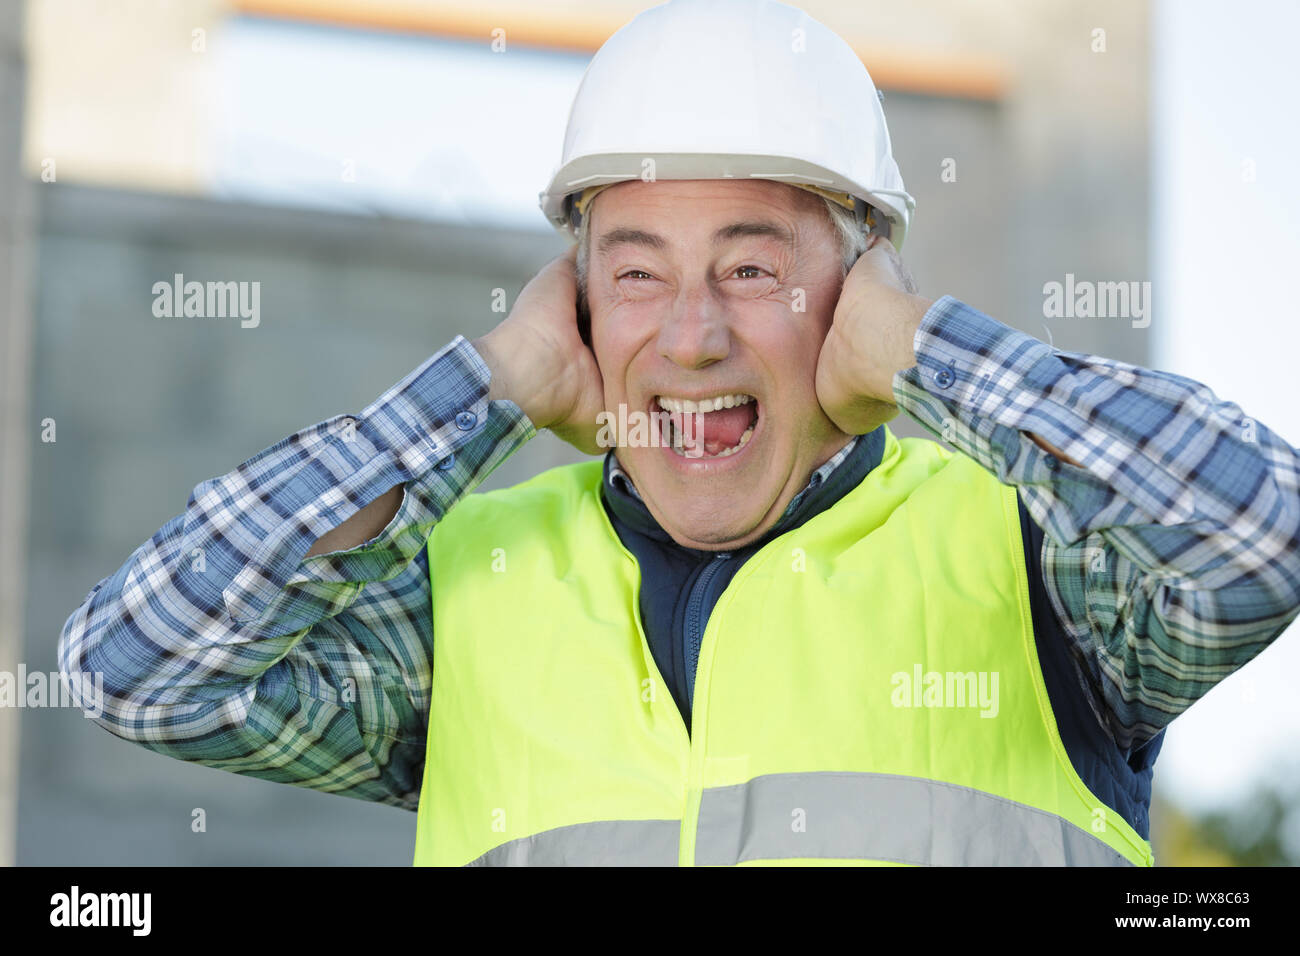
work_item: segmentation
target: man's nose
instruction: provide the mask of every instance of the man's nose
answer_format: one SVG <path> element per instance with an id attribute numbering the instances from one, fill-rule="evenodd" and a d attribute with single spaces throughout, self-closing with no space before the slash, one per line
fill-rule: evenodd
<path id="1" fill-rule="evenodd" d="M 699 369 L 726 358 L 730 351 L 730 335 L 725 309 L 716 292 L 705 279 L 681 287 L 673 303 L 671 311 L 660 330 L 658 344 L 660 354 L 680 367 L 688 369 Z"/>

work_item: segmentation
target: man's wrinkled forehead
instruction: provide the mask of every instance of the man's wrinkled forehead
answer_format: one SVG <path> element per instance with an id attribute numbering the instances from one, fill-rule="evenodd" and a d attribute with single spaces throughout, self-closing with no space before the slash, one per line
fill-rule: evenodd
<path id="1" fill-rule="evenodd" d="M 795 246 L 795 234 L 788 223 L 760 210 L 736 214 L 736 218 L 715 228 L 709 240 L 712 245 L 721 245 L 740 238 L 753 237 L 770 238 L 790 250 Z M 628 217 L 619 214 L 624 211 L 616 205 L 614 216 L 607 229 L 595 233 L 595 248 L 598 254 L 606 254 L 623 246 L 636 246 L 663 252 L 669 247 L 668 237 L 649 224 L 620 222 Z M 728 191 L 734 188 L 737 199 L 762 197 L 767 202 L 774 200 L 788 207 L 789 212 L 796 217 L 804 213 L 816 215 L 816 199 L 809 194 L 787 184 L 768 182 L 761 184 L 751 181 L 740 183 L 720 181 L 715 185 L 710 181 L 711 188 Z M 606 188 L 611 191 L 630 184 L 617 184 Z M 610 206 L 608 197 L 601 206 Z M 588 206 L 589 215 L 594 203 Z"/>
<path id="2" fill-rule="evenodd" d="M 794 236 L 787 227 L 774 221 L 749 219 L 732 222 L 716 229 L 711 237 L 711 244 L 720 245 L 740 237 L 767 237 L 775 239 L 787 248 L 794 248 Z M 597 251 L 605 255 L 622 245 L 633 245 L 665 252 L 668 246 L 667 240 L 659 234 L 645 230 L 625 227 L 617 227 L 597 237 Z"/>

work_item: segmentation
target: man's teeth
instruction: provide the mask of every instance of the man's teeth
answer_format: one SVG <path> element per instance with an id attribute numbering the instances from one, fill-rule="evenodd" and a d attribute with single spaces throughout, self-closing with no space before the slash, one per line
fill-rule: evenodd
<path id="1" fill-rule="evenodd" d="M 710 412 L 746 404 L 753 400 L 752 396 L 738 393 L 721 395 L 697 401 L 688 399 L 679 399 L 666 396 L 659 396 L 657 400 L 660 405 L 665 411 L 690 414 Z"/>

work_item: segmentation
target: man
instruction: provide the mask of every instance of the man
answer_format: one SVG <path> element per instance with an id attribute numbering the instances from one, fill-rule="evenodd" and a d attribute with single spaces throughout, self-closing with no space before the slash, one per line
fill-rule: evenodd
<path id="1" fill-rule="evenodd" d="M 929 864 L 1147 864 L 1151 770 L 1167 723 L 1278 635 L 1300 609 L 1300 462 L 1291 446 L 1195 381 L 1054 349 L 952 299 L 919 296 L 897 256 L 912 217 L 872 81 L 842 39 L 793 8 L 757 0 L 679 0 L 641 15 L 600 49 L 575 99 L 562 164 L 541 203 L 579 242 L 527 284 L 505 323 L 472 344 L 459 337 L 358 415 L 307 428 L 194 491 L 188 509 L 157 532 L 69 618 L 59 645 L 62 668 L 105 673 L 104 727 L 149 748 L 201 764 L 418 810 L 417 864 L 719 864 L 840 860 Z M 467 492 L 541 427 L 603 457 L 486 496 Z M 894 437 L 884 423 L 901 409 L 961 450 Z"/>

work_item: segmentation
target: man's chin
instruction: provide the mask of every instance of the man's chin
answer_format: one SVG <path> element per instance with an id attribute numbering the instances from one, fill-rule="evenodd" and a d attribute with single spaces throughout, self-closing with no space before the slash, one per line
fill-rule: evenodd
<path id="1" fill-rule="evenodd" d="M 683 475 L 664 468 L 662 462 L 639 460 L 634 459 L 623 465 L 656 521 L 678 544 L 700 550 L 731 550 L 757 540 L 775 523 L 780 514 L 772 514 L 780 489 L 762 488 L 764 475 L 751 475 L 748 467 L 739 469 L 734 475 L 720 476 L 701 474 L 697 477 Z M 663 454 L 662 449 L 648 449 L 649 454 Z"/>
<path id="2" fill-rule="evenodd" d="M 680 545 L 700 550 L 732 550 L 744 546 L 761 537 L 775 522 L 768 514 L 740 513 L 735 512 L 736 500 L 734 496 L 722 501 L 693 501 L 688 509 L 678 509 L 669 514 L 655 515 L 661 527 Z"/>

